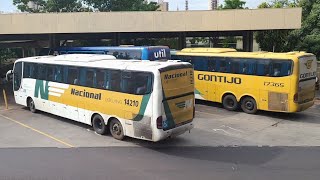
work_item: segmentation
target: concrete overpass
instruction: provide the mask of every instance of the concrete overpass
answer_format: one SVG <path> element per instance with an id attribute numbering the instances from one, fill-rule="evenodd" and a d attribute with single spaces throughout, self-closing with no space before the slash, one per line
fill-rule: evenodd
<path id="1" fill-rule="evenodd" d="M 122 39 L 147 38 L 168 38 L 175 37 L 179 39 L 179 48 L 185 47 L 186 43 L 186 37 L 208 37 L 231 36 L 243 36 L 243 46 L 245 51 L 252 51 L 253 33 L 255 31 L 277 29 L 297 29 L 301 27 L 301 20 L 302 8 L 290 8 L 288 9 L 255 9 L 235 10 L 201 11 L 153 12 L 92 12 L 70 13 L 15 14 L 0 14 L 0 47 L 25 46 L 42 47 L 46 45 L 52 47 L 59 46 L 61 41 L 65 40 L 86 39 L 112 39 L 113 45 L 119 45 Z"/>

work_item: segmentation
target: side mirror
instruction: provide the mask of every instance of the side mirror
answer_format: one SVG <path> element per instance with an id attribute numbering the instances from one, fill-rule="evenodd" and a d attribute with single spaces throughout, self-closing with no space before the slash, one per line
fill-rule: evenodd
<path id="1" fill-rule="evenodd" d="M 12 79 L 13 74 L 13 70 L 9 70 L 6 74 L 6 81 L 10 82 Z"/>

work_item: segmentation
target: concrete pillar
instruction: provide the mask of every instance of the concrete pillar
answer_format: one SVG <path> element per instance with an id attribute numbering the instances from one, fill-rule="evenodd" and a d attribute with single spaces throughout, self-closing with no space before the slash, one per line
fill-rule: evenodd
<path id="1" fill-rule="evenodd" d="M 218 47 L 219 37 L 217 36 L 212 36 L 214 37 L 209 37 L 210 45 L 210 47 Z"/>
<path id="2" fill-rule="evenodd" d="M 179 33 L 178 42 L 178 46 L 179 50 L 180 50 L 186 47 L 186 35 L 183 31 L 182 33 Z"/>
<path id="3" fill-rule="evenodd" d="M 247 52 L 252 52 L 253 50 L 253 31 L 246 31 L 244 32 L 243 33 L 243 50 Z"/>
<path id="4" fill-rule="evenodd" d="M 56 48 L 60 46 L 60 40 L 57 39 L 55 34 L 49 34 L 49 48 L 53 49 Z"/>
<path id="5" fill-rule="evenodd" d="M 120 33 L 113 33 L 113 38 L 112 45 L 115 46 L 119 46 L 121 43 L 121 38 Z"/>
<path id="6" fill-rule="evenodd" d="M 22 58 L 27 57 L 26 50 L 25 48 L 20 49 L 22 50 L 22 57 L 24 57 Z"/>

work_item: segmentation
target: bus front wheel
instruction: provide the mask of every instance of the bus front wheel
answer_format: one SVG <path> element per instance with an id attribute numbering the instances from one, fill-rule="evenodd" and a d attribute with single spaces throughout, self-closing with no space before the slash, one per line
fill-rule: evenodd
<path id="1" fill-rule="evenodd" d="M 229 94 L 230 95 L 226 95 L 223 99 L 223 107 L 228 110 L 231 111 L 233 111 L 237 109 L 238 105 L 237 99 L 233 95 Z"/>
<path id="2" fill-rule="evenodd" d="M 241 102 L 241 107 L 243 111 L 249 114 L 253 114 L 257 112 L 257 105 L 255 100 L 251 97 L 245 97 Z"/>
<path id="3" fill-rule="evenodd" d="M 28 104 L 29 109 L 32 113 L 36 113 L 37 110 L 36 109 L 35 104 L 32 98 L 29 98 L 28 101 L 27 106 Z"/>
<path id="4" fill-rule="evenodd" d="M 111 121 L 109 125 L 111 135 L 116 139 L 119 140 L 123 140 L 124 138 L 124 133 L 123 128 L 119 120 L 115 119 L 111 119 Z"/>
<path id="5" fill-rule="evenodd" d="M 99 115 L 95 115 L 93 118 L 92 123 L 93 128 L 96 133 L 102 135 L 106 133 L 107 129 L 107 127 L 104 122 L 103 118 Z"/>

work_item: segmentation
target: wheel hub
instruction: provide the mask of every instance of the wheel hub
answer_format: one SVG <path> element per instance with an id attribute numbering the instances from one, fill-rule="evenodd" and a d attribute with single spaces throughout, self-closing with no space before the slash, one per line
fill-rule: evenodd
<path id="1" fill-rule="evenodd" d="M 254 105 L 253 104 L 251 101 L 247 101 L 245 104 L 247 109 L 252 110 Z"/>
<path id="2" fill-rule="evenodd" d="M 121 134 L 121 129 L 120 129 L 118 124 L 114 124 L 112 128 L 113 132 L 118 135 Z"/>

